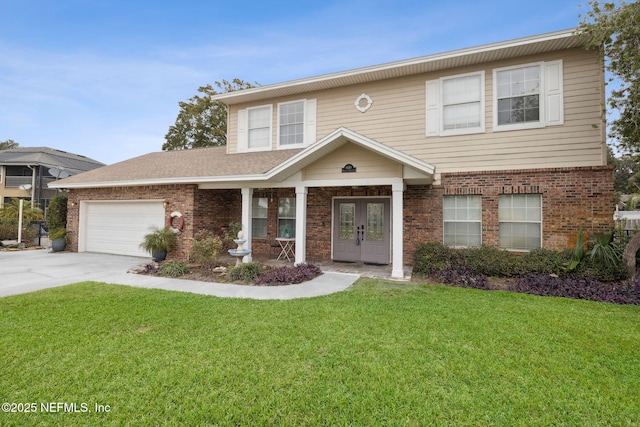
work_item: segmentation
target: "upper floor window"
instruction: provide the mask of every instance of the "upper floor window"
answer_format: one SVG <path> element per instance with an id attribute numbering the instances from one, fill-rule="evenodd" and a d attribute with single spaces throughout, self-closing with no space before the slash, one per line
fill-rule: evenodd
<path id="1" fill-rule="evenodd" d="M 535 66 L 511 69 L 496 72 L 496 78 L 495 82 L 497 90 L 498 120 L 498 125 L 505 125 L 517 123 L 539 122 L 540 118 L 540 66 Z"/>
<path id="2" fill-rule="evenodd" d="M 304 147 L 316 141 L 316 99 L 309 99 L 277 104 L 278 115 L 277 120 L 277 147 L 286 149 Z M 272 104 L 238 110 L 237 151 L 242 152 L 271 150 L 273 138 L 272 124 L 274 121 Z"/>
<path id="3" fill-rule="evenodd" d="M 563 101 L 562 60 L 495 69 L 493 72 L 494 90 L 494 131 L 532 128 L 563 124 Z"/>
<path id="4" fill-rule="evenodd" d="M 427 136 L 439 136 L 484 132 L 484 71 L 474 73 L 445 77 L 427 82 Z"/>
<path id="5" fill-rule="evenodd" d="M 248 140 L 247 147 L 249 150 L 270 148 L 271 134 L 271 116 L 272 106 L 261 106 L 247 109 L 248 119 Z"/>
<path id="6" fill-rule="evenodd" d="M 296 101 L 287 103 L 279 104 L 278 108 L 279 112 L 279 126 L 278 130 L 279 138 L 278 142 L 279 146 L 302 145 L 304 142 L 304 119 L 305 101 Z"/>

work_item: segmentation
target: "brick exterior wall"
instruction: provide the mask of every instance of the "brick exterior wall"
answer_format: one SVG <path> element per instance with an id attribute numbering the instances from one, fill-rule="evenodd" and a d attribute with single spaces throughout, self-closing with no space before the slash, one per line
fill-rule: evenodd
<path id="1" fill-rule="evenodd" d="M 412 263 L 412 255 L 417 245 L 422 242 L 443 242 L 443 226 L 442 201 L 444 195 L 482 195 L 482 241 L 484 245 L 499 246 L 499 236 L 498 200 L 501 194 L 542 194 L 542 244 L 544 248 L 560 250 L 574 247 L 579 227 L 592 234 L 613 229 L 614 194 L 613 185 L 613 168 L 608 166 L 598 167 L 570 168 L 443 174 L 441 178 L 442 186 L 409 186 L 404 195 L 404 259 L 407 264 Z"/>
<path id="2" fill-rule="evenodd" d="M 163 200 L 169 204 L 165 209 L 165 218 L 175 211 L 182 212 L 185 222 L 184 230 L 179 235 L 177 248 L 167 256 L 171 258 L 185 258 L 190 250 L 195 227 L 194 220 L 195 207 L 194 203 L 197 186 L 193 185 L 153 185 L 149 186 L 74 189 L 69 192 L 67 222 L 67 228 L 70 239 L 69 251 L 78 251 L 78 234 L 80 202 L 85 201 L 110 200 L 118 201 L 141 200 Z"/>
<path id="3" fill-rule="evenodd" d="M 412 257 L 417 245 L 423 242 L 443 242 L 443 215 L 442 201 L 444 195 L 482 195 L 482 244 L 497 246 L 499 240 L 498 199 L 501 194 L 542 194 L 543 247 L 550 249 L 565 249 L 574 245 L 578 228 L 582 225 L 587 232 L 594 233 L 609 230 L 613 227 L 614 194 L 613 189 L 613 171 L 611 166 L 572 168 L 442 174 L 440 186 L 408 186 L 404 194 L 404 264 L 412 264 Z M 175 210 L 183 212 L 186 227 L 180 235 L 178 248 L 169 257 L 184 259 L 188 257 L 194 233 L 203 228 L 219 231 L 230 223 L 241 221 L 241 193 L 239 189 L 227 190 L 200 190 L 194 185 L 164 185 L 160 186 L 126 187 L 98 189 L 73 189 L 69 194 L 68 230 L 71 237 L 70 250 L 76 251 L 80 201 L 99 200 L 124 200 L 158 199 L 167 201 L 166 215 Z M 337 197 L 391 197 L 391 186 L 373 187 L 333 187 L 309 188 L 307 199 L 307 261 L 331 258 L 332 198 Z M 282 197 L 296 197 L 294 188 L 254 190 L 254 197 L 264 197 L 269 199 L 267 237 L 252 239 L 253 254 L 271 254 L 277 235 L 278 199 Z"/>

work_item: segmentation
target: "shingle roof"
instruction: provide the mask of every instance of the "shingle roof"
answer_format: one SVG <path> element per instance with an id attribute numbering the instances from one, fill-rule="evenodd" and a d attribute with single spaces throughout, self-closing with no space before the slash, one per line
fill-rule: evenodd
<path id="1" fill-rule="evenodd" d="M 63 168 L 72 173 L 77 173 L 90 170 L 104 166 L 104 164 L 90 158 L 80 155 L 46 147 L 20 147 L 18 148 L 0 150 L 0 165 L 38 165 Z"/>
<path id="2" fill-rule="evenodd" d="M 283 150 L 247 153 L 227 154 L 225 146 L 161 152 L 155 152 L 87 172 L 61 180 L 50 186 L 59 188 L 72 187 L 98 187 L 155 184 L 172 183 L 200 183 L 208 180 L 225 177 L 230 181 L 243 177 L 258 176 L 263 174 L 302 150 Z"/>

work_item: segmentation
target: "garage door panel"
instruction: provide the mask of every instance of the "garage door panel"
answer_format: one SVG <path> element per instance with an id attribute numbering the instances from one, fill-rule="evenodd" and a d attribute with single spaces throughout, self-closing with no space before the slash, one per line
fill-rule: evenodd
<path id="1" fill-rule="evenodd" d="M 138 247 L 144 236 L 149 233 L 154 226 L 159 227 L 164 226 L 164 208 L 161 201 L 149 201 L 147 202 L 113 202 L 87 203 L 85 223 L 86 223 L 85 248 L 88 252 L 108 253 L 137 256 L 147 256 L 149 255 Z"/>

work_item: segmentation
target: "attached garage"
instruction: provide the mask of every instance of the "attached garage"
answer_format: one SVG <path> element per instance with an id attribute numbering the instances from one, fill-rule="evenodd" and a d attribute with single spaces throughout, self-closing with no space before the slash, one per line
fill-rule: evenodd
<path id="1" fill-rule="evenodd" d="M 135 256 L 148 256 L 150 255 L 139 248 L 145 234 L 149 233 L 152 227 L 163 227 L 165 220 L 165 210 L 162 200 L 146 200 L 142 201 L 88 201 L 80 203 L 80 219 L 78 241 L 78 252 L 91 252 Z"/>

